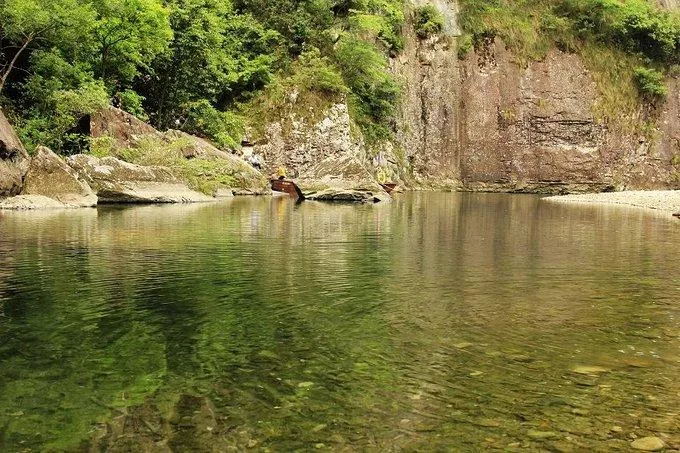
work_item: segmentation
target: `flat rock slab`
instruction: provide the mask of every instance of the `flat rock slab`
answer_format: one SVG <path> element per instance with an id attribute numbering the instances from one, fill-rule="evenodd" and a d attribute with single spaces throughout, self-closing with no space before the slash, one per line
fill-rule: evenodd
<path id="1" fill-rule="evenodd" d="M 81 179 L 85 180 L 96 193 L 100 203 L 185 203 L 214 201 L 214 198 L 190 189 L 183 181 L 175 176 L 169 168 L 157 166 L 141 166 L 128 163 L 113 157 L 98 158 L 90 155 L 80 155 L 68 157 L 67 163 L 77 172 Z"/>
<path id="2" fill-rule="evenodd" d="M 631 191 L 600 193 L 577 195 L 569 195 L 549 197 L 543 199 L 553 202 L 582 203 L 613 204 L 632 206 L 659 210 L 671 213 L 676 213 L 680 214 L 680 190 L 664 190 L 660 191 Z"/>
<path id="3" fill-rule="evenodd" d="M 214 198 L 189 189 L 186 185 L 179 183 L 145 182 L 120 182 L 110 189 L 102 188 L 98 191 L 99 203 L 190 203 L 211 202 L 217 200 Z"/>
<path id="4" fill-rule="evenodd" d="M 54 209 L 77 208 L 81 206 L 68 205 L 52 198 L 40 195 L 19 195 L 3 200 L 0 204 L 0 210 L 15 210 L 19 211 L 34 210 L 47 210 Z"/>

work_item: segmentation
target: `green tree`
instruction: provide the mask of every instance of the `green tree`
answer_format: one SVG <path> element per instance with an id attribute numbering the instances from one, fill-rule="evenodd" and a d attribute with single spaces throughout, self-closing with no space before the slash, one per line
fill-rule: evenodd
<path id="1" fill-rule="evenodd" d="M 94 28 L 94 38 L 98 45 L 98 58 L 93 65 L 96 75 L 111 84 L 118 85 L 128 82 L 138 75 L 140 69 L 147 69 L 150 62 L 159 54 L 166 50 L 172 36 L 172 30 L 169 21 L 169 13 L 159 0 L 98 0 L 92 3 L 98 14 L 98 19 Z"/>
<path id="2" fill-rule="evenodd" d="M 86 41 L 95 21 L 95 13 L 90 4 L 80 2 L 76 0 L 0 0 L 0 74 L 0 93 L 3 90 L 10 76 L 16 68 L 18 63 L 28 50 L 43 47 L 55 46 L 65 48 L 72 48 Z"/>

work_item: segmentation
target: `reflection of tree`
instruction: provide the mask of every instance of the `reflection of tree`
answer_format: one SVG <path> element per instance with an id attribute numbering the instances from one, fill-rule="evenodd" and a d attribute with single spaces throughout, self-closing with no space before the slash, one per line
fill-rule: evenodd
<path id="1" fill-rule="evenodd" d="M 16 292 L 6 304 L 7 320 L 0 327 L 0 426 L 2 430 L 0 449 L 11 451 L 29 447 L 60 449 L 72 445 L 87 436 L 94 422 L 109 415 L 113 407 L 121 408 L 140 402 L 143 397 L 158 388 L 165 373 L 163 344 L 158 342 L 156 333 L 142 322 L 134 320 L 129 306 L 111 307 L 111 302 L 119 298 L 120 288 L 94 286 L 83 283 L 90 275 L 107 269 L 92 267 L 88 251 L 80 249 L 41 250 L 33 246 L 24 246 L 21 261 L 12 279 L 12 285 L 26 290 Z"/>

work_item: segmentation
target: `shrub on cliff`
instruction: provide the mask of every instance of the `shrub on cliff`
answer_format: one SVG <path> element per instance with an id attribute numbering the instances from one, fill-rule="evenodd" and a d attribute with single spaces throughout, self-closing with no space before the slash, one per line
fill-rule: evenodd
<path id="1" fill-rule="evenodd" d="M 663 82 L 663 74 L 655 69 L 650 69 L 642 67 L 638 67 L 634 71 L 635 80 L 642 95 L 649 100 L 653 101 L 664 98 L 667 94 L 667 88 Z"/>
<path id="2" fill-rule="evenodd" d="M 663 62 L 679 61 L 680 55 L 680 22 L 677 16 L 664 11 L 644 0 L 630 0 L 623 2 L 615 0 L 563 0 L 556 3 L 555 11 L 558 15 L 569 18 L 573 24 L 573 30 L 582 38 L 592 38 L 604 43 L 618 46 L 631 52 L 639 52 L 652 59 Z"/>
<path id="3" fill-rule="evenodd" d="M 376 141 L 388 138 L 391 134 L 391 123 L 399 97 L 400 88 L 387 70 L 386 58 L 367 42 L 351 37 L 345 37 L 338 43 L 336 55 L 344 80 L 351 91 L 350 96 L 350 105 L 356 121 L 361 126 L 369 141 Z"/>
<path id="4" fill-rule="evenodd" d="M 210 139 L 219 147 L 224 148 L 239 149 L 244 132 L 244 125 L 243 118 L 231 112 L 225 111 L 221 111 L 212 106 L 207 100 L 187 104 L 186 122 L 180 126 L 183 130 L 191 134 L 205 137 Z"/>
<path id="5" fill-rule="evenodd" d="M 435 6 L 431 5 L 421 6 L 415 9 L 415 30 L 418 37 L 422 39 L 426 39 L 432 36 L 442 32 L 444 25 L 444 20 L 443 16 Z"/>
<path id="6" fill-rule="evenodd" d="M 298 59 L 292 66 L 293 74 L 290 82 L 298 88 L 304 90 L 308 90 L 322 92 L 331 95 L 345 95 L 349 90 L 346 86 L 339 71 L 328 57 L 322 57 L 318 48 L 312 47 L 302 53 Z"/>

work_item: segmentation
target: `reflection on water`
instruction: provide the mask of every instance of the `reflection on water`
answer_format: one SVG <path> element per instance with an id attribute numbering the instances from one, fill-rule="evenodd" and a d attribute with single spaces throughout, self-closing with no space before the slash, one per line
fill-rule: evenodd
<path id="1" fill-rule="evenodd" d="M 227 447 L 260 449 L 417 450 L 544 449 L 562 451 L 627 449 L 635 437 L 655 435 L 675 449 L 680 446 L 680 223 L 636 208 L 552 205 L 532 196 L 453 194 L 407 194 L 385 205 L 355 206 L 308 203 L 297 205 L 285 199 L 239 198 L 220 204 L 161 207 L 110 208 L 69 212 L 0 214 L 0 451 L 23 451 L 83 449 L 122 451 L 224 451 Z"/>

